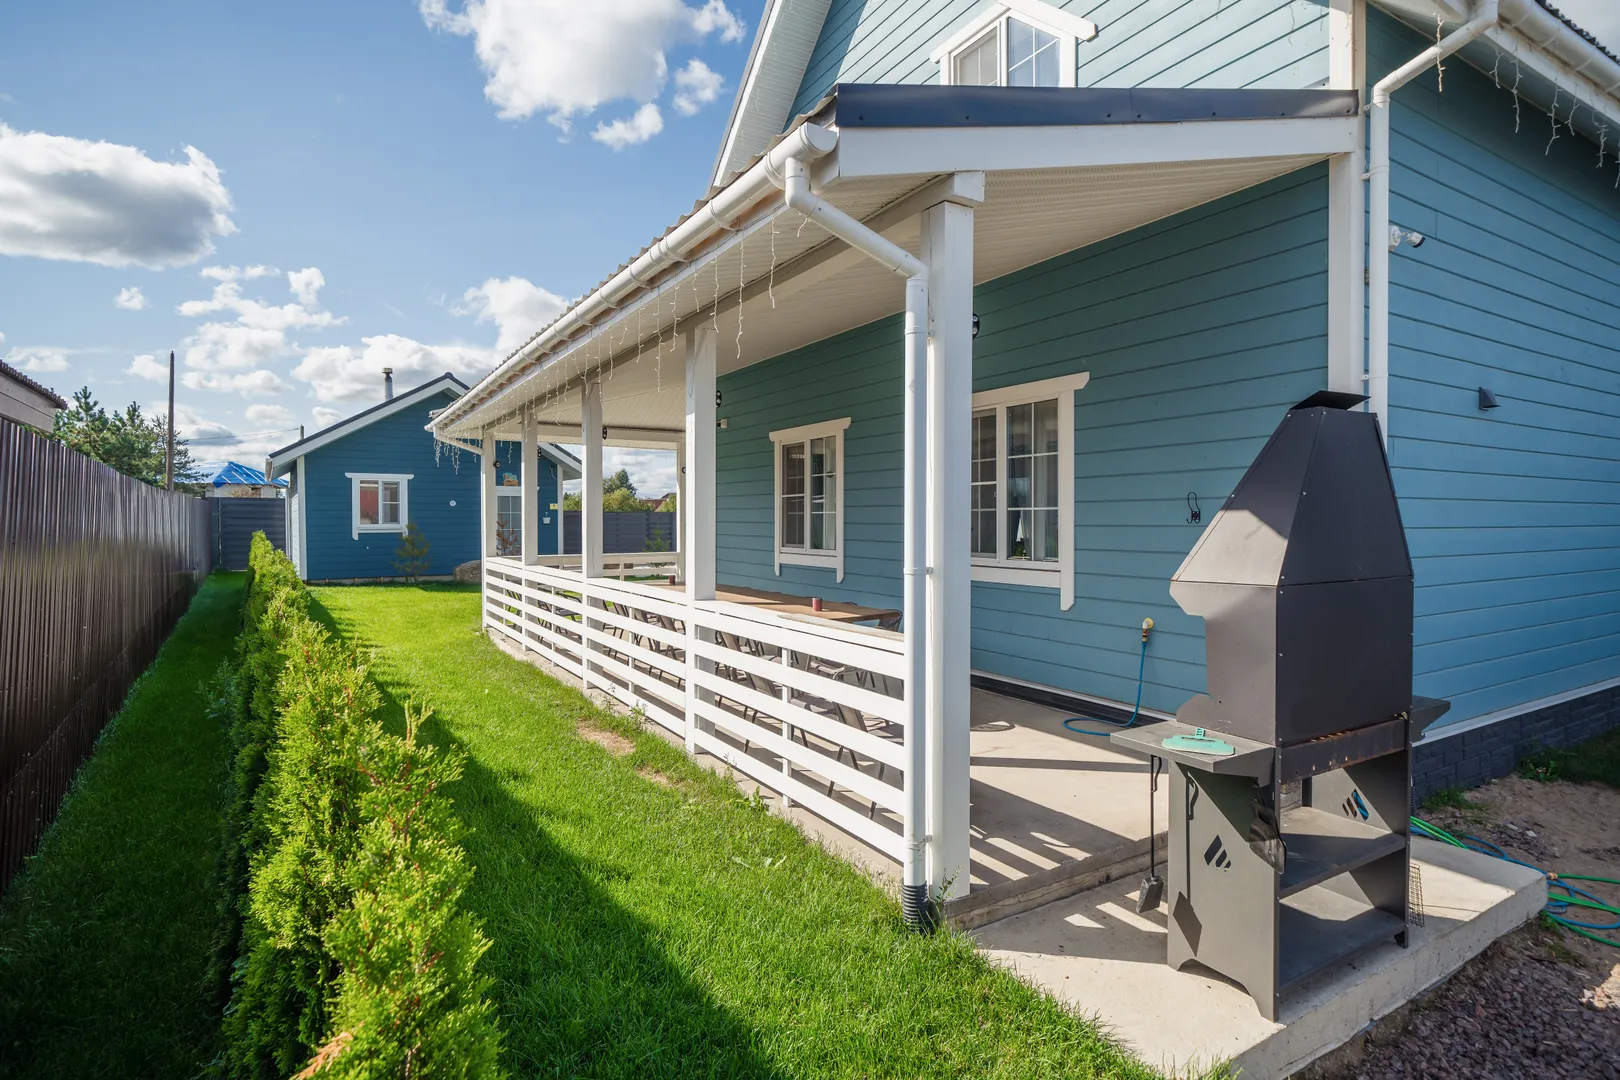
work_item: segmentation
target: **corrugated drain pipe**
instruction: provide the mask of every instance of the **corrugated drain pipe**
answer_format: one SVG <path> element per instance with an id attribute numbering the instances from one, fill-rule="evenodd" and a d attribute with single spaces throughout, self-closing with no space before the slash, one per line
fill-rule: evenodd
<path id="1" fill-rule="evenodd" d="M 905 278 L 904 370 L 906 443 L 904 449 L 904 565 L 905 749 L 902 908 L 907 924 L 919 930 L 931 930 L 938 919 L 929 895 L 925 855 L 926 776 L 927 748 L 924 702 L 925 647 L 940 647 L 941 642 L 925 642 L 926 567 L 924 563 L 926 515 L 922 502 L 926 489 L 927 434 L 926 430 L 928 273 L 925 264 L 906 250 L 812 193 L 806 163 L 796 157 L 788 159 L 779 175 L 773 171 L 770 178 L 784 191 L 786 204 L 821 225 L 825 230 Z"/>
<path id="2" fill-rule="evenodd" d="M 1388 401 L 1391 231 L 1390 212 L 1390 111 L 1392 93 L 1417 75 L 1457 51 L 1497 24 L 1499 16 L 1498 0 L 1479 0 L 1473 19 L 1375 84 L 1369 105 L 1371 126 L 1369 163 L 1368 308 L 1369 315 L 1367 372 L 1369 407 L 1378 416 L 1386 451 L 1389 437 L 1389 405 Z"/>

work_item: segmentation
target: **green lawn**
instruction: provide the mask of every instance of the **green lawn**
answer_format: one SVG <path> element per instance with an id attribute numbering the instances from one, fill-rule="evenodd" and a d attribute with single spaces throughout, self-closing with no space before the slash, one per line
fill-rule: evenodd
<path id="1" fill-rule="evenodd" d="M 1156 1075 L 1100 1038 L 1095 1029 L 1005 972 L 991 969 L 960 936 L 919 937 L 903 930 L 895 903 L 853 869 L 826 854 L 651 733 L 603 717 L 576 692 L 500 652 L 479 634 L 476 587 L 317 588 L 315 612 L 373 654 L 373 669 L 398 723 L 400 703 L 412 698 L 435 709 L 427 735 L 465 748 L 469 767 L 452 794 L 470 833 L 464 842 L 477 873 L 466 902 L 495 943 L 486 958 L 505 1035 L 504 1061 L 512 1076 L 680 1077 L 1150 1077 Z M 634 738 L 635 751 L 620 758 L 574 733 L 580 717 L 592 718 Z"/>
<path id="2" fill-rule="evenodd" d="M 215 867 L 225 760 L 224 731 L 208 713 L 205 686 L 219 664 L 231 654 L 245 575 L 216 575 L 207 582 L 84 766 L 39 852 L 0 902 L 0 1078 L 148 1077 L 182 1080 L 195 1076 L 216 1052 L 217 1019 L 207 980 L 216 915 Z"/>

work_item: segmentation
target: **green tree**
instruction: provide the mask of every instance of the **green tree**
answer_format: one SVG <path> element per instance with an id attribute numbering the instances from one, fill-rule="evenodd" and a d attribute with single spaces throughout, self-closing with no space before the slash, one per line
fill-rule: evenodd
<path id="1" fill-rule="evenodd" d="M 621 468 L 611 476 L 604 479 L 603 484 L 604 497 L 620 491 L 627 492 L 631 499 L 635 499 L 637 495 L 637 490 L 628 473 L 627 469 Z"/>
<path id="2" fill-rule="evenodd" d="M 622 468 L 610 476 L 603 479 L 603 512 L 618 512 L 641 511 L 650 508 L 638 497 L 636 488 L 626 469 Z M 563 509 L 569 511 L 582 511 L 582 496 L 576 492 L 564 495 Z"/>
<path id="3" fill-rule="evenodd" d="M 161 417 L 146 417 L 137 403 L 132 402 L 121 412 L 108 413 L 95 399 L 87 386 L 74 393 L 72 407 L 57 414 L 51 438 L 126 475 L 161 488 L 165 479 L 166 420 Z M 185 441 L 176 437 L 174 454 L 174 472 L 176 487 L 194 494 L 200 493 L 199 479 Z"/>
<path id="4" fill-rule="evenodd" d="M 426 540 L 416 523 L 411 521 L 396 550 L 393 564 L 396 570 L 414 583 L 420 576 L 428 571 L 431 565 L 431 559 L 429 555 L 430 542 Z"/>

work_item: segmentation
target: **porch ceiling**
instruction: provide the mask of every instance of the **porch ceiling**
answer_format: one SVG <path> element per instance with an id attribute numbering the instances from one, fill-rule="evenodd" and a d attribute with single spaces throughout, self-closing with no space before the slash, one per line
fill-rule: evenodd
<path id="1" fill-rule="evenodd" d="M 580 387 L 585 374 L 600 368 L 609 445 L 654 446 L 673 444 L 685 423 L 684 344 L 671 329 L 678 318 L 682 332 L 707 311 L 718 330 L 718 371 L 728 373 L 901 311 L 903 280 L 785 208 L 770 208 L 673 279 L 653 301 L 622 311 L 615 324 L 558 354 L 506 393 L 458 421 L 452 433 L 473 437 L 483 424 L 494 422 L 502 437 L 516 436 L 519 412 L 533 407 L 543 439 L 568 440 L 580 426 Z M 1241 159 L 990 172 L 986 176 L 984 201 L 975 214 L 974 279 L 984 282 L 1320 161 L 1322 154 Z M 871 222 L 938 179 L 932 175 L 837 180 L 821 195 L 856 217 Z M 912 213 L 882 231 L 891 239 L 918 254 L 919 218 Z"/>

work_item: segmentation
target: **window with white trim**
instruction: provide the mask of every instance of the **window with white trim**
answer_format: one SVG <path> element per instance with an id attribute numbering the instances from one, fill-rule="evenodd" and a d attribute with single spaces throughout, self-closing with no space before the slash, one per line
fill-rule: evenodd
<path id="1" fill-rule="evenodd" d="M 961 27 L 937 48 L 933 56 L 939 67 L 942 85 L 1048 87 L 1075 86 L 1077 45 L 1096 36 L 1096 25 L 1041 0 L 1001 0 L 986 7 L 979 15 Z"/>
<path id="2" fill-rule="evenodd" d="M 818 566 L 834 569 L 840 581 L 843 575 L 844 484 L 843 480 L 844 434 L 851 420 L 844 418 L 770 433 L 774 457 L 775 572 L 784 564 Z"/>
<path id="3" fill-rule="evenodd" d="M 1059 589 L 1061 607 L 1066 610 L 1073 602 L 1074 497 L 1074 394 L 1089 381 L 1089 372 L 974 394 L 970 454 L 970 544 L 973 579 L 979 581 Z"/>
<path id="4" fill-rule="evenodd" d="M 361 533 L 405 533 L 409 521 L 408 502 L 408 482 L 415 474 L 371 474 L 347 473 L 352 485 L 352 534 L 357 540 Z"/>

